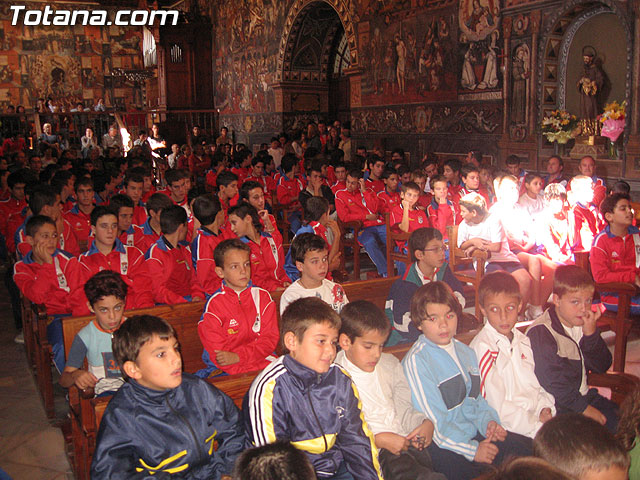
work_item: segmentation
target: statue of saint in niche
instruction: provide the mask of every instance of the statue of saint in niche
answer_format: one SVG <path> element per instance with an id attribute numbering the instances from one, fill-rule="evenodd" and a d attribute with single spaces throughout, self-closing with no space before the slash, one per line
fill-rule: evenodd
<path id="1" fill-rule="evenodd" d="M 605 77 L 601 68 L 595 63 L 596 55 L 595 49 L 590 46 L 585 46 L 582 51 L 584 65 L 582 75 L 577 84 L 578 91 L 580 95 L 580 118 L 588 120 L 594 120 L 599 112 L 599 104 L 600 94 L 604 84 Z"/>

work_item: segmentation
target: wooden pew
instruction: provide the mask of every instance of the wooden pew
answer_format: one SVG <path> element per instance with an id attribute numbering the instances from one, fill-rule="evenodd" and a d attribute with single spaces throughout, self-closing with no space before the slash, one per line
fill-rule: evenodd
<path id="1" fill-rule="evenodd" d="M 69 402 L 72 436 L 73 463 L 77 478 L 89 478 L 89 471 L 99 425 L 105 409 L 111 397 L 94 398 L 93 389 L 82 392 L 73 385 L 69 390 Z M 184 371 L 193 373 L 205 366 L 202 360 L 203 348 L 198 335 L 197 326 L 205 306 L 204 302 L 193 302 L 183 304 L 163 306 L 127 311 L 126 317 L 142 314 L 156 315 L 168 321 L 176 330 L 181 347 Z M 391 285 L 398 277 L 369 280 L 342 284 L 350 301 L 359 300 L 370 300 L 383 310 Z M 232 398 L 238 407 L 241 407 L 242 399 L 258 372 L 251 372 L 218 377 L 207 380 Z M 63 334 L 67 354 L 75 336 L 83 327 L 93 320 L 94 316 L 64 318 L 63 323 Z M 275 303 L 279 304 L 281 292 L 273 292 L 271 295 Z"/>

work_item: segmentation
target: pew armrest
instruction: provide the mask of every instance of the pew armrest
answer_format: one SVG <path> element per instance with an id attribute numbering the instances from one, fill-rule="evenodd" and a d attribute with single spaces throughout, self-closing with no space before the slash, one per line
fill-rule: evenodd
<path id="1" fill-rule="evenodd" d="M 630 374 L 615 372 L 607 372 L 605 373 L 589 373 L 587 381 L 588 385 L 594 387 L 600 387 L 609 388 L 611 391 L 611 399 L 615 402 L 619 404 L 627 397 L 632 390 L 640 385 L 640 378 Z"/>

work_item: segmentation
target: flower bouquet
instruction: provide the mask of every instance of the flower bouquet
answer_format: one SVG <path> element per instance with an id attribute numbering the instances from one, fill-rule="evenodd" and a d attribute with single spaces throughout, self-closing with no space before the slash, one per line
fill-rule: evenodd
<path id="1" fill-rule="evenodd" d="M 605 105 L 604 113 L 598 117 L 599 121 L 602 123 L 601 135 L 610 139 L 612 143 L 615 143 L 624 130 L 626 114 L 626 101 L 624 101 L 620 104 L 616 101 Z"/>
<path id="2" fill-rule="evenodd" d="M 544 117 L 542 123 L 542 134 L 546 137 L 549 142 L 556 142 L 560 144 L 566 144 L 570 139 L 574 138 L 577 134 L 579 123 L 577 117 L 564 110 L 553 110 L 549 117 Z"/>

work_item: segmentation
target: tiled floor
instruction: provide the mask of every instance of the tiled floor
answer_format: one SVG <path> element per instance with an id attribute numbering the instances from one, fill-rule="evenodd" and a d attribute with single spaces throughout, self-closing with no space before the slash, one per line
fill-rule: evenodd
<path id="1" fill-rule="evenodd" d="M 57 418 L 51 422 L 47 418 L 32 375 L 27 365 L 24 346 L 13 342 L 16 333 L 6 290 L 3 283 L 0 287 L 0 467 L 14 480 L 35 480 L 74 479 L 64 448 L 63 436 L 59 426 L 65 414 L 64 409 L 62 389 L 58 390 L 56 408 Z"/>
<path id="2" fill-rule="evenodd" d="M 64 449 L 64 442 L 60 426 L 66 415 L 66 409 L 63 389 L 56 385 L 56 418 L 50 421 L 45 416 L 44 409 L 31 372 L 28 368 L 24 346 L 12 342 L 16 334 L 6 291 L 3 284 L 0 288 L 0 467 L 15 480 L 32 480 L 74 479 L 73 474 Z M 627 354 L 626 371 L 640 377 L 640 326 L 636 326 L 632 331 Z M 613 342 L 613 335 L 605 332 L 604 336 L 610 346 Z"/>

